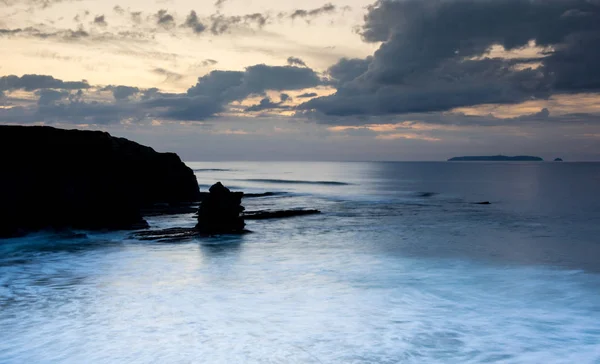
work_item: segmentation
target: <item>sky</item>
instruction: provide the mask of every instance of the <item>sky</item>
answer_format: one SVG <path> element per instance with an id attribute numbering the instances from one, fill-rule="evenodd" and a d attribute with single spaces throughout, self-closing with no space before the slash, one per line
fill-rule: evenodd
<path id="1" fill-rule="evenodd" d="M 531 155 L 575 161 L 600 160 L 600 0 L 346 0 L 338 1 L 306 0 L 301 2 L 264 0 L 0 0 L 0 124 L 38 125 L 107 131 L 163 151 L 175 151 L 185 160 L 317 160 L 350 161 L 393 160 L 404 161 L 441 160 L 460 155 Z"/>

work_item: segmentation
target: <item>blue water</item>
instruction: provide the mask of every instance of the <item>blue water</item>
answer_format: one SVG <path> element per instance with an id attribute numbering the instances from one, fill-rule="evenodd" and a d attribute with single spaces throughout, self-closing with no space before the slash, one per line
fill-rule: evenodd
<path id="1" fill-rule="evenodd" d="M 252 234 L 198 239 L 177 243 L 143 242 L 130 238 L 130 233 L 39 234 L 0 242 L 0 363 L 600 363 L 600 164 L 568 163 L 190 163 L 203 190 L 216 181 L 245 192 L 286 192 L 280 195 L 244 200 L 247 209 L 320 208 L 324 214 L 274 221 L 248 221 Z M 193 226 L 192 215 L 149 218 L 152 227 Z M 491 205 L 472 204 L 489 200 Z"/>

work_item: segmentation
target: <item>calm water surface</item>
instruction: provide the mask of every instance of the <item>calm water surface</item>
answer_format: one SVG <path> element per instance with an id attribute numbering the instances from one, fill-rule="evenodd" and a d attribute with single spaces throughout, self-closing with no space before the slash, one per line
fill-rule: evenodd
<path id="1" fill-rule="evenodd" d="M 187 163 L 195 170 L 202 190 L 219 180 L 236 190 L 251 192 L 286 192 L 277 196 L 244 200 L 247 210 L 271 208 L 319 208 L 324 214 L 276 221 L 250 221 L 247 227 L 255 232 L 241 237 L 223 236 L 168 244 L 136 241 L 126 232 L 70 236 L 45 234 L 0 241 L 0 363 L 600 363 L 600 164 L 583 163 Z M 193 226 L 192 215 L 150 218 L 152 227 Z M 489 200 L 491 205 L 472 204 Z"/>

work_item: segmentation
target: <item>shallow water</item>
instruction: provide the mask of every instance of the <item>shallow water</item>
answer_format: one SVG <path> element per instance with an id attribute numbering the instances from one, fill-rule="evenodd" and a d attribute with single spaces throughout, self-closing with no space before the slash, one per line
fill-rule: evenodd
<path id="1" fill-rule="evenodd" d="M 255 232 L 241 237 L 223 236 L 170 244 L 135 241 L 125 232 L 68 236 L 40 234 L 0 242 L 0 363 L 503 363 L 600 363 L 600 202 L 596 194 L 600 176 L 600 164 L 489 163 L 188 163 L 196 172 L 202 189 L 218 180 L 245 192 L 282 191 L 288 194 L 244 200 L 247 209 L 304 207 L 321 209 L 324 214 L 276 221 L 248 221 L 248 228 Z M 152 227 L 193 226 L 191 215 L 149 218 Z M 473 205 L 488 200 L 493 205 Z"/>

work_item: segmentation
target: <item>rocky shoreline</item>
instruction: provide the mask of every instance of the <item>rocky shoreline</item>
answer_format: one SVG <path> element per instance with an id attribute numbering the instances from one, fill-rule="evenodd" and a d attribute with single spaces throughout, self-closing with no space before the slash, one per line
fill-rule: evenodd
<path id="1" fill-rule="evenodd" d="M 44 229 L 118 230 L 148 227 L 141 210 L 160 204 L 174 205 L 200 201 L 200 191 L 194 174 L 175 153 L 159 153 L 150 148 L 123 138 L 114 137 L 105 132 L 57 129 L 50 127 L 0 126 L 0 169 L 2 173 L 0 180 L 0 237 L 13 237 Z"/>
<path id="2" fill-rule="evenodd" d="M 204 235 L 246 233 L 244 220 L 283 218 L 321 213 L 317 210 L 245 211 L 241 203 L 242 199 L 276 196 L 283 193 L 270 192 L 258 194 L 245 194 L 241 192 L 232 192 L 219 182 L 212 186 L 208 192 L 200 192 L 194 172 L 174 153 L 158 153 L 149 147 L 99 131 L 65 130 L 42 126 L 0 126 L 0 144 L 2 177 L 0 181 L 0 238 L 19 237 L 39 230 L 66 231 L 70 229 L 83 230 L 140 230 L 150 228 L 144 217 L 197 212 L 197 226 L 193 229 L 178 228 L 167 231 L 149 231 L 137 233 L 140 238 L 159 236 L 172 238 Z"/>

